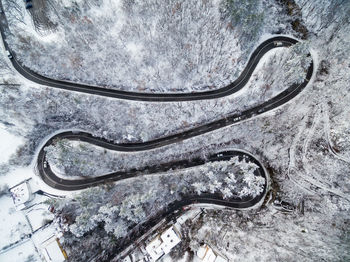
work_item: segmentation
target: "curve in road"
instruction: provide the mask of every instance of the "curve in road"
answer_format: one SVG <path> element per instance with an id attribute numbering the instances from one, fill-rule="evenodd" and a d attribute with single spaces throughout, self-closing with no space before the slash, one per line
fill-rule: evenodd
<path id="1" fill-rule="evenodd" d="M 6 40 L 6 36 L 5 32 L 10 32 L 5 14 L 3 11 L 0 15 L 0 31 L 5 49 L 10 51 L 12 55 L 11 63 L 16 70 L 23 76 L 29 80 L 39 84 L 55 88 L 72 91 L 108 97 L 131 100 L 154 102 L 169 102 L 190 101 L 197 100 L 214 99 L 230 95 L 242 89 L 247 83 L 261 58 L 269 51 L 275 48 L 288 47 L 299 42 L 292 38 L 281 36 L 273 37 L 261 43 L 251 55 L 245 68 L 234 82 L 222 88 L 209 91 L 189 93 L 153 93 L 131 92 L 104 88 L 104 87 L 82 84 L 59 80 L 52 79 L 41 75 L 21 64 L 16 58 L 15 52 L 11 50 Z M 2 5 L 0 1 L 0 9 L 2 9 Z"/>
<path id="2" fill-rule="evenodd" d="M 185 140 L 244 120 L 273 109 L 287 102 L 293 98 L 308 84 L 313 72 L 313 62 L 310 63 L 305 80 L 300 84 L 295 84 L 289 87 L 284 91 L 268 101 L 260 105 L 247 110 L 239 114 L 235 114 L 219 120 L 185 131 L 184 132 L 142 143 L 116 144 L 101 138 L 96 138 L 87 133 L 79 132 L 78 133 L 68 132 L 59 134 L 51 138 L 40 150 L 37 161 L 37 165 L 40 175 L 45 182 L 51 186 L 63 190 L 76 190 L 85 188 L 108 181 L 114 181 L 134 176 L 138 173 L 147 171 L 146 169 L 138 170 L 131 170 L 127 172 L 117 172 L 96 178 L 90 178 L 82 180 L 68 180 L 57 177 L 51 169 L 46 160 L 46 154 L 44 148 L 53 143 L 54 139 L 61 139 L 63 138 L 88 142 L 113 150 L 130 152 L 148 150 Z M 209 99 L 214 99 L 232 94 L 243 88 L 246 84 L 263 55 L 273 48 L 287 47 L 297 43 L 295 39 L 283 36 L 277 36 L 271 38 L 260 44 L 250 57 L 249 61 L 239 77 L 231 84 L 225 87 L 215 90 L 202 92 L 177 94 L 169 93 L 160 94 L 131 92 L 107 89 L 102 87 L 73 83 L 66 81 L 56 80 L 45 77 L 36 73 L 22 65 L 18 62 L 14 53 L 11 61 L 15 69 L 26 78 L 36 83 L 60 89 L 122 99 L 155 102 L 164 102 L 187 101 Z M 5 31 L 9 32 L 8 24 L 4 12 L 0 12 L 0 29 L 4 45 L 7 50 L 10 50 L 5 38 Z M 197 165 L 195 161 L 185 161 L 181 162 L 161 165 L 156 171 L 165 170 L 174 164 L 186 167 L 193 165 Z M 149 167 L 149 171 L 155 171 L 155 167 Z M 0 0 L 0 7 L 2 10 L 2 5 Z"/>
<path id="3" fill-rule="evenodd" d="M 133 143 L 115 144 L 102 138 L 97 138 L 88 133 L 80 132 L 66 132 L 58 134 L 49 139 L 39 152 L 37 160 L 37 168 L 43 181 L 50 186 L 62 190 L 77 190 L 82 189 L 111 181 L 116 181 L 133 177 L 141 173 L 146 174 L 166 171 L 173 168 L 183 168 L 201 165 L 208 161 L 227 160 L 233 156 L 237 156 L 241 158 L 247 158 L 258 165 L 257 175 L 267 178 L 263 168 L 255 158 L 248 154 L 238 151 L 226 151 L 210 156 L 208 160 L 198 159 L 187 160 L 143 168 L 139 170 L 133 169 L 124 172 L 120 171 L 98 177 L 75 180 L 71 180 L 60 178 L 54 173 L 46 159 L 45 147 L 52 144 L 57 139 L 79 140 L 117 151 L 131 152 L 149 150 L 185 140 L 244 120 L 271 110 L 289 101 L 302 91 L 310 80 L 313 72 L 313 60 L 307 71 L 306 79 L 300 84 L 294 84 L 278 95 L 262 104 L 247 110 L 239 114 L 234 114 L 225 118 L 202 125 L 184 132 L 142 143 Z M 108 89 L 101 87 L 81 84 L 47 78 L 34 72 L 28 68 L 20 64 L 16 57 L 14 51 L 11 61 L 15 69 L 26 78 L 36 83 L 60 89 L 108 97 L 131 100 L 155 102 L 170 102 L 214 99 L 233 94 L 245 86 L 263 55 L 273 48 L 287 47 L 299 42 L 291 37 L 277 36 L 271 38 L 260 44 L 250 57 L 245 68 L 237 79 L 228 86 L 215 90 L 193 93 L 166 93 L 160 94 L 131 92 Z M 176 210 L 180 210 L 183 206 L 196 203 L 207 203 L 237 208 L 246 208 L 254 206 L 265 196 L 267 188 L 267 182 L 265 178 L 264 192 L 253 198 L 224 200 L 220 197 L 212 194 L 197 196 L 187 196 L 182 200 L 170 204 L 163 213 L 163 217 L 170 217 Z M 5 14 L 0 12 L 0 29 L 5 49 L 10 50 L 6 41 L 5 32 L 9 30 Z M 145 222 L 145 228 L 149 228 L 160 219 Z M 144 231 L 138 229 L 139 234 Z M 2 5 L 0 0 L 0 9 Z"/>
<path id="4" fill-rule="evenodd" d="M 114 257 L 117 253 L 117 260 L 113 259 L 113 261 L 121 261 L 121 259 L 126 257 L 129 253 L 134 248 L 133 243 L 148 232 L 152 228 L 159 224 L 159 223 L 164 217 L 168 222 L 175 221 L 182 213 L 183 207 L 191 205 L 206 204 L 221 206 L 237 209 L 246 209 L 258 204 L 264 199 L 267 191 L 268 178 L 263 167 L 260 162 L 251 155 L 245 152 L 239 151 L 234 151 L 224 151 L 211 156 L 207 161 L 217 161 L 228 160 L 232 157 L 237 156 L 241 159 L 245 159 L 257 165 L 258 167 L 255 171 L 255 175 L 264 177 L 265 179 L 264 189 L 262 193 L 254 197 L 249 196 L 242 198 L 234 198 L 227 200 L 222 199 L 221 195 L 211 194 L 206 194 L 191 196 L 183 196 L 182 199 L 171 203 L 162 211 L 162 216 L 155 216 L 142 223 L 138 224 L 131 228 L 128 234 L 128 237 L 117 241 L 120 241 L 113 251 L 111 257 Z M 90 261 L 100 261 L 99 255 Z M 196 165 L 201 165 L 198 161 Z M 126 251 L 126 247 L 129 247 Z"/>
<path id="5" fill-rule="evenodd" d="M 264 190 L 258 195 L 254 197 L 249 196 L 242 198 L 234 198 L 227 200 L 222 199 L 221 195 L 211 194 L 206 194 L 191 196 L 185 196 L 180 200 L 170 203 L 162 212 L 162 217 L 157 216 L 150 219 L 143 223 L 137 225 L 129 231 L 129 237 L 121 240 L 121 242 L 113 251 L 114 257 L 117 253 L 119 259 L 124 258 L 129 252 L 124 252 L 125 248 L 129 246 L 155 226 L 164 218 L 168 221 L 175 221 L 182 213 L 183 207 L 191 205 L 206 204 L 221 206 L 237 209 L 246 209 L 254 206 L 261 202 L 265 197 L 267 190 L 268 178 L 262 165 L 256 158 L 246 152 L 238 151 L 234 151 L 224 151 L 211 156 L 207 161 L 211 162 L 216 161 L 229 160 L 231 157 L 238 156 L 240 160 L 243 158 L 257 165 L 259 167 L 254 172 L 256 176 L 261 176 L 265 178 Z M 196 165 L 202 164 L 198 161 Z M 98 260 L 92 260 L 97 262 Z"/>
<path id="6" fill-rule="evenodd" d="M 47 165 L 46 158 L 46 153 L 44 148 L 52 144 L 56 139 L 66 139 L 86 142 L 112 150 L 124 152 L 133 152 L 149 150 L 157 148 L 179 142 L 207 133 L 226 126 L 234 124 L 274 109 L 290 100 L 300 93 L 304 87 L 308 84 L 313 72 L 313 63 L 311 63 L 308 69 L 306 78 L 304 82 L 300 84 L 294 84 L 273 98 L 260 105 L 244 111 L 239 114 L 234 114 L 225 118 L 208 123 L 177 134 L 172 135 L 145 142 L 135 143 L 125 143 L 117 144 L 102 138 L 97 138 L 86 132 L 66 132 L 60 133 L 50 138 L 40 150 L 37 159 L 37 167 L 38 165 L 40 175 L 44 181 L 54 188 L 65 190 L 77 190 L 98 184 L 103 182 L 102 180 L 96 181 L 86 180 L 86 183 L 72 185 L 73 182 L 69 182 L 58 177 L 55 178 L 54 182 L 50 183 L 49 182 L 54 176 L 53 172 L 46 168 L 39 168 Z M 106 181 L 112 179 L 110 173 L 109 175 L 103 176 Z M 124 174 L 124 176 L 132 176 L 132 172 L 136 172 L 136 170 L 130 170 L 129 174 Z M 121 176 L 117 171 L 113 176 Z M 169 164 L 165 164 L 164 166 L 165 170 Z"/>
<path id="7" fill-rule="evenodd" d="M 81 141 L 113 150 L 117 150 L 119 145 L 110 143 L 103 139 L 94 137 L 87 133 L 79 132 L 64 132 L 50 138 L 39 152 L 36 165 L 37 170 L 42 180 L 49 186 L 59 190 L 70 191 L 79 190 L 105 183 L 122 180 L 138 176 L 139 175 L 159 173 L 171 170 L 187 168 L 202 165 L 208 162 L 227 160 L 234 156 L 238 156 L 241 160 L 244 158 L 251 162 L 255 163 L 259 168 L 259 176 L 267 177 L 260 163 L 252 156 L 246 153 L 239 151 L 225 151 L 211 156 L 207 159 L 202 159 L 198 158 L 189 160 L 174 161 L 174 162 L 157 165 L 149 166 L 139 169 L 132 169 L 125 171 L 119 171 L 104 175 L 95 177 L 89 177 L 78 179 L 67 179 L 57 176 L 51 168 L 50 165 L 46 159 L 46 154 L 45 147 L 54 144 L 59 139 L 67 139 L 73 141 Z"/>

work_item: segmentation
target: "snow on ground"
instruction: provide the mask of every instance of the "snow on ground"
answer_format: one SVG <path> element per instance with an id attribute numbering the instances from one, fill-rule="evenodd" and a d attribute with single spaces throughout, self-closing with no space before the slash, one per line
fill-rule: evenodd
<path id="1" fill-rule="evenodd" d="M 0 163 L 4 163 L 7 162 L 10 156 L 15 153 L 17 148 L 23 143 L 23 139 L 10 133 L 7 131 L 0 125 Z"/>
<path id="2" fill-rule="evenodd" d="M 0 197 L 0 224 L 2 225 L 0 228 L 0 249 L 1 249 L 20 240 L 32 232 L 25 216 L 22 212 L 17 210 L 9 193 Z M 0 126 L 0 148 L 1 152 L 0 159 L 0 163 L 6 163 L 11 156 L 23 142 L 22 138 L 11 134 L 5 130 Z M 0 252 L 0 261 L 26 261 L 24 260 L 33 253 L 35 258 L 35 250 L 30 240 L 24 240 L 25 242 L 5 253 Z M 0 185 L 11 187 L 23 181 L 31 176 L 27 169 L 23 168 L 17 168 L 6 174 L 2 174 Z"/>
<path id="3" fill-rule="evenodd" d="M 8 262 L 41 261 L 33 242 L 28 235 L 39 228 L 48 220 L 52 220 L 53 216 L 47 209 L 47 205 L 41 203 L 48 198 L 36 194 L 30 204 L 34 206 L 28 211 L 17 210 L 10 193 L 0 196 L 0 236 L 0 261 Z M 28 183 L 32 193 L 44 188 L 37 183 L 43 182 L 34 174 L 33 166 L 26 167 L 19 167 L 10 169 L 10 171 L 1 175 L 0 186 L 6 186 L 10 188 L 28 179 Z M 13 135 L 1 128 L 0 135 L 1 163 L 6 163 L 10 157 L 24 141 L 21 137 Z M 34 239 L 38 248 L 42 241 L 41 236 Z M 48 191 L 54 194 L 61 193 L 50 189 Z M 51 232 L 55 233 L 55 229 Z M 26 213 L 28 217 L 26 219 Z"/>
<path id="4" fill-rule="evenodd" d="M 1 209 L 0 216 L 0 225 L 1 223 L 0 232 L 1 237 L 0 240 L 0 250 L 6 246 L 19 240 L 27 234 L 31 233 L 30 228 L 24 215 L 22 212 L 16 210 L 11 197 L 7 195 L 0 198 L 0 205 Z"/>
<path id="5" fill-rule="evenodd" d="M 16 246 L 13 248 L 4 253 L 0 253 L 0 261 L 9 262 L 37 262 L 42 261 L 36 251 L 33 242 L 30 240 L 26 240 L 26 241 L 21 243 L 20 245 Z"/>
<path id="6" fill-rule="evenodd" d="M 0 232 L 1 237 L 0 240 L 0 261 L 12 262 L 23 261 L 41 261 L 38 254 L 35 249 L 34 244 L 38 249 L 45 239 L 58 234 L 55 225 L 53 224 L 42 229 L 39 229 L 49 221 L 53 219 L 53 215 L 48 212 L 48 205 L 42 203 L 48 199 L 47 197 L 35 194 L 29 204 L 27 203 L 28 208 L 23 210 L 17 210 L 9 193 L 8 194 L 0 197 L 0 225 L 1 223 Z M 35 176 L 31 167 L 14 169 L 1 177 L 1 185 L 7 185 L 11 187 L 27 179 L 32 178 L 28 182 L 32 192 L 34 192 L 40 189 L 45 190 L 45 187 L 39 185 L 37 182 L 43 182 Z M 58 194 L 61 192 L 49 188 L 48 192 L 54 194 Z M 27 235 L 32 233 L 32 230 L 37 232 L 31 238 Z"/>
<path id="7" fill-rule="evenodd" d="M 31 192 L 35 192 L 39 190 L 42 190 L 47 193 L 54 195 L 63 196 L 72 194 L 69 192 L 57 190 L 46 185 L 42 180 L 35 172 L 35 161 L 28 166 L 12 168 L 8 173 L 2 174 L 0 184 L 1 186 L 6 185 L 10 188 L 20 183 L 25 180 L 30 179 L 28 182 L 31 190 Z M 9 158 L 11 151 L 7 151 L 7 158 Z"/>
<path id="8" fill-rule="evenodd" d="M 263 160 L 263 164 L 269 168 L 276 192 L 296 206 L 305 201 L 305 209 L 303 213 L 282 214 L 270 209 L 259 211 L 260 215 L 254 219 L 254 214 L 232 212 L 227 215 L 234 219 L 225 238 L 220 233 L 219 223 L 229 223 L 222 212 L 211 221 L 214 225 L 205 237 L 209 240 L 218 236 L 217 243 L 233 260 L 266 261 L 296 260 L 301 261 L 348 261 L 350 256 L 348 252 L 349 235 L 348 231 L 349 205 L 345 198 L 349 195 L 348 179 L 349 167 L 341 158 L 349 157 L 349 103 L 348 76 L 349 32 L 348 23 L 335 23 L 329 21 L 334 13 L 338 18 L 343 16 L 337 13 L 348 9 L 335 7 L 334 12 L 326 8 L 339 1 L 322 1 L 318 2 L 299 0 L 305 7 L 303 16 L 310 28 L 317 28 L 316 32 L 311 32 L 311 46 L 317 50 L 320 59 L 319 68 L 315 68 L 315 80 L 293 100 L 270 113 L 233 126 L 228 127 L 173 145 L 147 152 L 143 152 L 132 155 L 142 165 L 163 160 L 169 160 L 201 155 L 205 152 L 213 152 L 227 145 L 244 149 L 253 153 Z M 146 140 L 169 133 L 169 122 L 178 123 L 183 120 L 191 119 L 193 124 L 210 121 L 213 117 L 220 117 L 220 104 L 217 111 L 213 110 L 215 103 L 200 102 L 157 105 L 117 101 L 114 107 L 107 106 L 106 110 L 87 111 L 86 105 L 102 108 L 102 100 L 106 106 L 108 100 L 89 96 L 93 104 L 84 103 L 81 95 L 71 95 L 66 92 L 49 91 L 45 89 L 39 92 L 26 93 L 22 91 L 8 96 L 19 97 L 12 109 L 10 102 L 5 103 L 11 110 L 18 111 L 9 118 L 17 118 L 21 113 L 25 116 L 35 115 L 37 123 L 47 124 L 53 131 L 62 128 L 79 127 L 102 136 L 109 134 L 112 139 L 120 139 L 134 132 L 138 133 L 147 132 L 141 139 Z M 321 128 L 325 121 L 321 121 L 316 125 L 312 125 L 317 107 L 320 103 L 329 110 L 328 117 L 329 123 L 326 128 Z M 338 157 L 331 157 L 326 138 L 330 138 Z M 338 178 L 341 174 L 346 183 L 325 185 L 333 178 Z M 288 168 L 292 160 L 296 163 L 297 172 L 288 176 Z M 51 104 L 55 110 L 50 110 L 41 104 L 31 104 L 31 101 L 44 101 Z M 84 108 L 83 113 L 78 114 L 68 106 L 74 100 L 76 108 Z M 131 54 L 139 51 L 139 46 L 130 42 L 128 49 Z M 171 126 L 173 132 L 187 128 L 179 124 Z M 46 135 L 39 127 L 33 134 L 41 133 L 40 139 Z M 337 196 L 329 192 L 327 188 L 343 193 Z M 290 159 L 290 150 L 295 152 L 296 158 Z M 302 173 L 305 164 L 310 172 Z M 163 116 L 152 111 L 151 107 L 160 112 Z M 105 117 L 100 121 L 95 120 L 101 115 Z M 322 19 L 315 17 L 322 12 Z M 5 178 L 11 182 L 15 177 Z M 48 97 L 56 93 L 53 100 Z M 6 96 L 7 88 L 1 93 Z M 186 107 L 181 111 L 177 107 Z M 72 115 L 82 118 L 71 118 Z M 327 129 L 328 136 L 323 132 Z M 114 130 L 123 130 L 118 133 Z"/>
<path id="9" fill-rule="evenodd" d="M 43 226 L 45 221 L 48 220 L 53 220 L 53 214 L 48 211 L 48 205 L 44 204 L 39 204 L 35 206 L 28 211 L 26 213 L 28 220 L 31 225 L 33 231 L 35 231 Z"/>
<path id="10" fill-rule="evenodd" d="M 0 126 L 0 148 L 1 152 L 0 159 L 0 163 L 6 163 L 9 159 L 23 143 L 23 137 L 16 136 L 3 129 L 3 126 Z M 8 172 L 4 174 L 1 174 L 1 178 L 0 185 L 2 186 L 7 185 L 8 187 L 12 187 L 27 179 L 31 178 L 33 176 L 33 172 L 31 168 L 27 167 L 17 167 L 12 169 Z"/>
<path id="11" fill-rule="evenodd" d="M 29 167 L 19 167 L 14 169 L 2 176 L 1 177 L 1 184 L 6 184 L 10 187 L 12 187 L 27 179 L 31 178 L 34 174 L 32 169 Z"/>

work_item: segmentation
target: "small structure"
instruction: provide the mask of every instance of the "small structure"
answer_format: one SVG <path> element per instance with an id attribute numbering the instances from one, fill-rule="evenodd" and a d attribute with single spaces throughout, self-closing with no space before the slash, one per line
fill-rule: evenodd
<path id="1" fill-rule="evenodd" d="M 199 248 L 197 252 L 197 256 L 204 262 L 228 262 L 226 261 L 228 260 L 223 257 L 214 252 L 212 248 L 206 244 Z"/>
<path id="2" fill-rule="evenodd" d="M 44 256 L 46 261 L 49 262 L 62 262 L 66 260 L 67 256 L 65 252 L 62 248 L 58 238 L 57 238 L 54 236 L 45 241 L 41 244 L 42 248 L 42 253 Z"/>
<path id="3" fill-rule="evenodd" d="M 24 209 L 26 207 L 25 204 L 32 200 L 32 193 L 30 187 L 28 183 L 28 180 L 26 180 L 14 186 L 15 187 L 10 188 L 11 195 L 16 208 L 20 209 Z"/>
<path id="4" fill-rule="evenodd" d="M 165 231 L 160 235 L 159 235 L 154 239 L 146 246 L 146 250 L 149 255 L 150 255 L 152 260 L 156 261 L 163 256 L 169 253 L 177 244 L 181 242 L 181 238 L 180 235 L 174 226 L 172 226 Z"/>
<path id="5" fill-rule="evenodd" d="M 162 249 L 162 242 L 160 238 L 160 235 L 159 235 L 154 239 L 146 246 L 146 250 L 147 252 L 151 257 L 154 261 L 158 260 L 160 257 L 164 255 L 164 253 Z"/>

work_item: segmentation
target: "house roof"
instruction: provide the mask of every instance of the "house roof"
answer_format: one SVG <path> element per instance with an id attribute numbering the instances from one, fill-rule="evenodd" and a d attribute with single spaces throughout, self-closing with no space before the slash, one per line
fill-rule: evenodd
<path id="1" fill-rule="evenodd" d="M 174 227 L 172 226 L 165 231 L 160 235 L 159 235 L 154 239 L 146 246 L 146 250 L 147 252 L 155 262 L 157 260 L 162 256 L 168 254 L 181 240 L 177 233 L 176 232 Z"/>
<path id="2" fill-rule="evenodd" d="M 227 262 L 227 259 L 223 258 L 222 256 L 218 255 L 216 258 L 215 262 Z"/>
<path id="3" fill-rule="evenodd" d="M 159 235 L 154 239 L 146 246 L 146 250 L 148 254 L 149 254 L 154 261 L 155 261 L 163 255 L 164 255 L 164 253 L 162 249 L 162 241 Z"/>
<path id="4" fill-rule="evenodd" d="M 18 206 L 25 203 L 30 200 L 31 196 L 31 194 L 27 181 L 25 181 L 11 188 L 10 190 L 13 201 L 16 206 Z"/>
<path id="5" fill-rule="evenodd" d="M 65 261 L 65 258 L 60 247 L 58 243 L 58 240 L 54 238 L 53 238 L 48 241 L 44 243 L 43 244 L 43 254 L 47 262 L 61 262 Z"/>
<path id="6" fill-rule="evenodd" d="M 163 246 L 162 248 L 165 254 L 169 253 L 173 247 L 175 247 L 179 242 L 180 244 L 181 240 L 175 231 L 173 227 L 171 227 L 161 234 L 161 238 L 163 241 Z"/>

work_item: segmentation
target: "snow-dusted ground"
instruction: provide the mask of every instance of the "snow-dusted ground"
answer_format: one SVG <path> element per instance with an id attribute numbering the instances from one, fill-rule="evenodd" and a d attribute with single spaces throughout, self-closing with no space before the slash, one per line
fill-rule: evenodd
<path id="1" fill-rule="evenodd" d="M 27 234 L 31 233 L 30 228 L 23 213 L 16 210 L 11 197 L 9 196 L 2 196 L 0 199 L 1 210 L 0 215 L 1 226 L 0 229 L 0 233 L 2 237 L 0 239 L 0 249 L 4 248 L 6 245 L 17 242 L 19 240 Z"/>
<path id="2" fill-rule="evenodd" d="M 44 224 L 44 220 L 53 220 L 53 214 L 48 211 L 48 205 L 44 204 L 40 204 L 36 205 L 28 211 L 26 213 L 28 220 L 31 225 L 33 231 L 35 231 L 42 227 Z"/>
<path id="3" fill-rule="evenodd" d="M 11 154 L 15 153 L 15 152 L 19 145 L 20 145 L 24 142 L 20 138 L 13 135 L 2 128 L 0 124 L 0 135 L 1 139 L 0 148 L 0 163 L 2 163 L 7 162 Z"/>
<path id="4" fill-rule="evenodd" d="M 31 229 L 23 212 L 17 210 L 9 193 L 0 197 L 0 236 L 1 234 L 0 243 L 0 261 L 18 262 L 24 261 L 29 257 L 33 257 L 32 261 L 39 261 L 33 244 L 27 235 L 31 233 Z M 9 158 L 23 141 L 20 137 L 9 134 L 6 130 L 0 128 L 0 133 L 1 141 L 0 145 L 1 149 L 1 162 L 6 162 Z M 4 176 L 2 173 L 0 185 L 1 187 L 5 186 L 10 187 L 14 186 L 28 177 L 21 167 Z M 7 247 L 12 244 L 16 244 L 13 248 L 7 249 Z M 2 250 L 6 247 L 6 251 Z"/>
<path id="5" fill-rule="evenodd" d="M 21 262 L 25 261 L 32 262 L 37 262 L 42 261 L 39 256 L 35 249 L 33 242 L 30 239 L 23 242 L 19 245 L 13 248 L 6 252 L 2 253 L 0 253 L 0 261 L 9 262 Z"/>
<path id="6" fill-rule="evenodd" d="M 9 172 L 1 175 L 0 184 L 0 188 L 4 190 L 0 197 L 0 249 L 0 261 L 9 262 L 38 261 L 42 261 L 37 251 L 44 239 L 42 238 L 44 235 L 51 234 L 50 236 L 55 233 L 55 226 L 49 227 L 48 230 L 39 230 L 31 239 L 28 235 L 37 230 L 44 225 L 45 221 L 53 219 L 53 215 L 48 212 L 48 205 L 42 203 L 49 198 L 43 196 L 35 195 L 30 204 L 32 207 L 24 211 L 17 209 L 11 197 L 5 188 L 14 186 L 25 180 L 32 178 L 29 182 L 32 193 L 39 189 L 43 189 L 47 192 L 54 194 L 59 193 L 55 190 L 45 190 L 45 187 L 40 186 L 40 182 L 33 172 L 33 168 L 30 166 L 28 167 L 12 167 Z M 9 134 L 6 130 L 0 128 L 1 142 L 1 162 L 5 163 L 16 151 L 23 142 L 23 138 L 19 136 Z"/>

